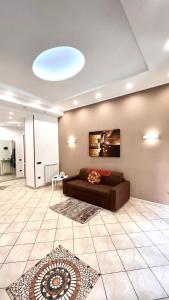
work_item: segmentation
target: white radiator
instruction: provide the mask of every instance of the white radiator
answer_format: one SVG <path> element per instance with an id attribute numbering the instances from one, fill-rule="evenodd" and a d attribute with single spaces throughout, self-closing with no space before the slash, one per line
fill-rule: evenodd
<path id="1" fill-rule="evenodd" d="M 44 183 L 46 184 L 51 182 L 53 177 L 54 176 L 58 174 L 59 174 L 59 164 L 51 164 L 49 165 L 45 165 L 44 168 Z"/>

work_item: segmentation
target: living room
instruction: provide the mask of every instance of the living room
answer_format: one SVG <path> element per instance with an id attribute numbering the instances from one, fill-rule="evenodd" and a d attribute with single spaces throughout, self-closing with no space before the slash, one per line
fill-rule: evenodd
<path id="1" fill-rule="evenodd" d="M 18 0 L 14 2 L 7 0 L 0 2 L 0 35 L 1 39 L 0 54 L 0 233 L 0 300 L 58 299 L 115 300 L 146 300 L 169 299 L 169 174 L 168 170 L 169 158 L 169 42 L 168 17 L 169 5 L 168 1 L 96 0 L 82 2 L 77 0 L 35 1 Z"/>

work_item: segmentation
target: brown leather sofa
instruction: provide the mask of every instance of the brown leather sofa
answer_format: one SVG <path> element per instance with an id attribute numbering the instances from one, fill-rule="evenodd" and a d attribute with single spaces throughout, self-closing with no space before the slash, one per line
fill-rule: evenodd
<path id="1" fill-rule="evenodd" d="M 122 173 L 108 170 L 97 170 L 102 174 L 101 183 L 99 184 L 92 184 L 87 181 L 88 174 L 90 169 L 84 168 L 80 170 L 79 174 L 74 176 L 68 177 L 63 180 L 63 193 L 68 196 L 87 202 L 94 205 L 99 206 L 112 211 L 116 211 L 129 199 L 130 195 L 130 182 L 125 180 Z"/>

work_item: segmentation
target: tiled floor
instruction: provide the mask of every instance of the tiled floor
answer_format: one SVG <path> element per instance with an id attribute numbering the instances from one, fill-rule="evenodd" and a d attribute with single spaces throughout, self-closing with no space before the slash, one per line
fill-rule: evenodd
<path id="1" fill-rule="evenodd" d="M 60 215 L 49 209 L 49 205 L 53 205 L 68 198 L 62 194 L 61 188 L 57 187 L 56 191 L 52 192 L 50 187 L 34 190 L 25 186 L 24 180 L 16 180 L 6 183 L 10 185 L 7 189 L 0 191 L 0 300 L 5 300 L 9 299 L 4 289 L 7 286 L 17 279 L 22 273 L 32 267 L 36 262 L 47 254 L 55 247 L 61 244 L 102 274 L 89 296 L 87 300 L 130 300 L 169 299 L 169 206 L 162 205 L 131 198 L 129 202 L 121 209 L 116 214 L 106 210 L 103 210 L 87 224 L 82 225 Z"/>
<path id="2" fill-rule="evenodd" d="M 16 179 L 16 175 L 14 174 L 10 174 L 12 175 L 0 175 L 0 182 L 6 182 L 8 180 L 12 180 Z"/>

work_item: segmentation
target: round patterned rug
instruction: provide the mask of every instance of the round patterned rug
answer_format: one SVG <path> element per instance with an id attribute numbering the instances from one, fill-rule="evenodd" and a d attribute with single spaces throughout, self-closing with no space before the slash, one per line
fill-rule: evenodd
<path id="1" fill-rule="evenodd" d="M 45 300 L 60 299 L 61 296 L 63 300 L 64 299 L 76 299 L 80 289 L 81 276 L 79 271 L 75 264 L 66 260 L 51 260 L 46 264 L 42 266 L 34 276 L 31 282 L 29 291 L 29 295 L 30 299 L 34 300 L 41 299 Z"/>

